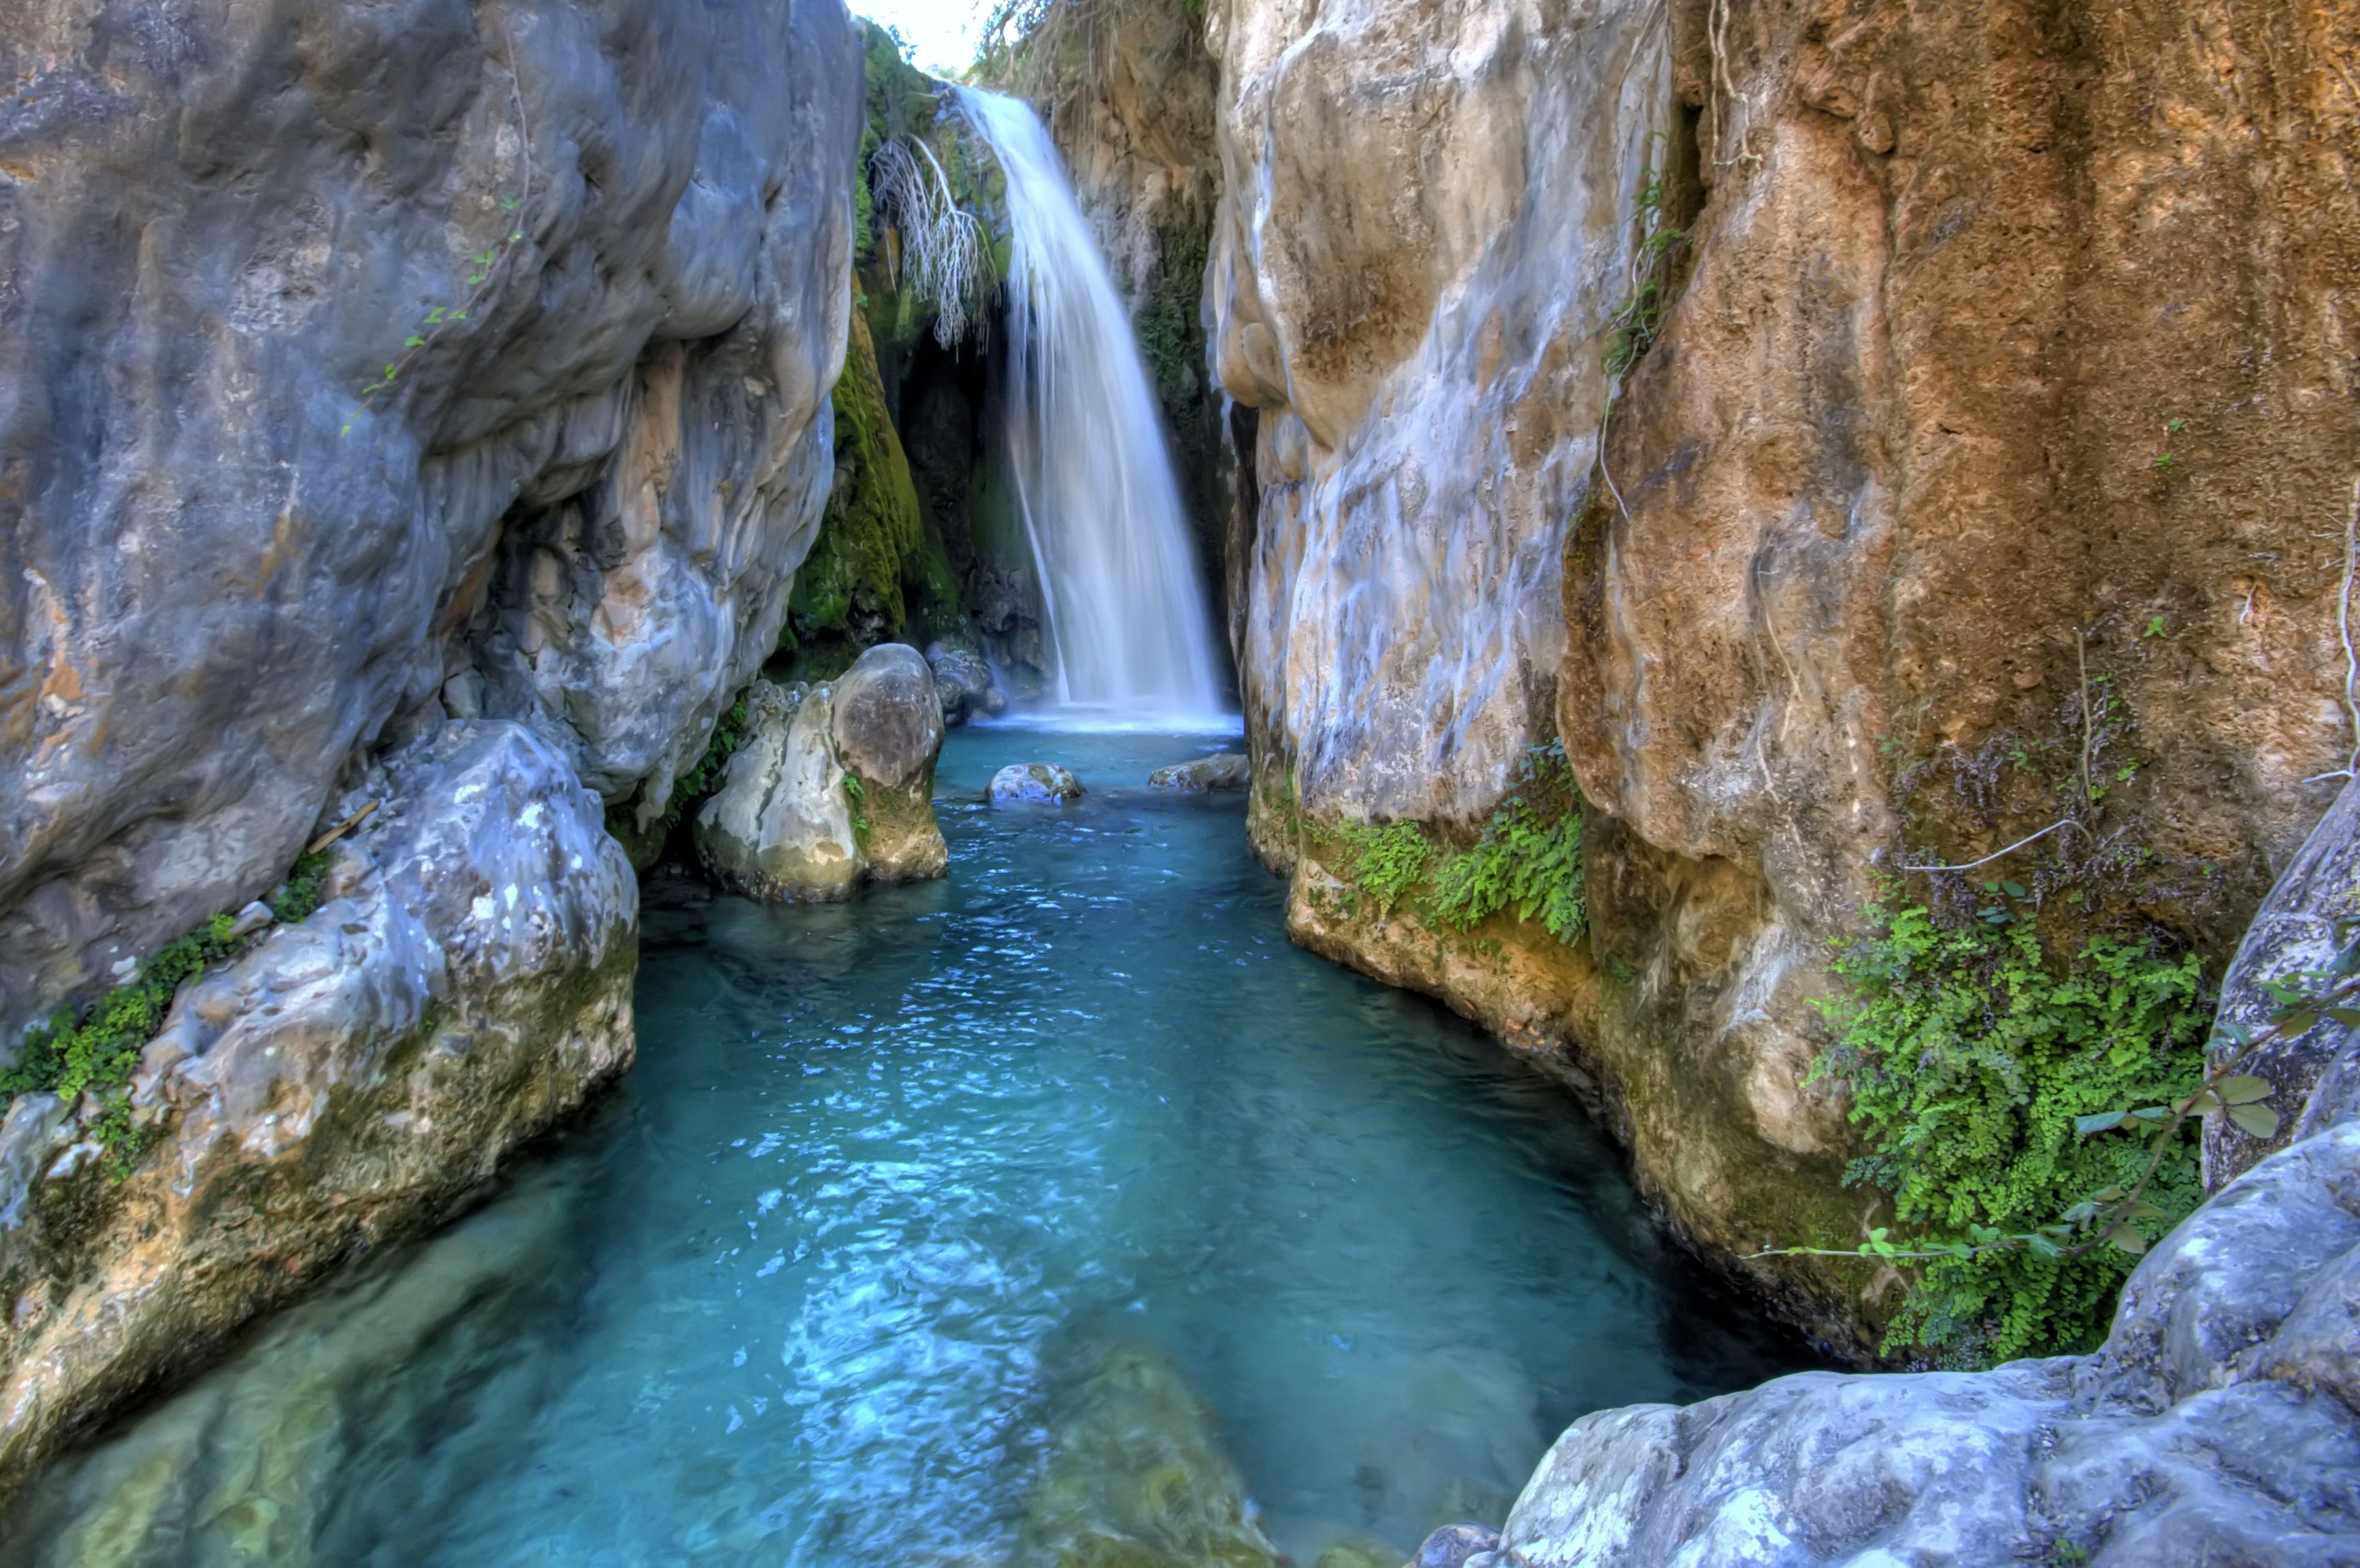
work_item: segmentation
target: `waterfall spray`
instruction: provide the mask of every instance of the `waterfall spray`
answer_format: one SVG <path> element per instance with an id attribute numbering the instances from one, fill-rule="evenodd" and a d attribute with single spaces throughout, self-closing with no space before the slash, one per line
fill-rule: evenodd
<path id="1" fill-rule="evenodd" d="M 1124 719 L 1203 720 L 1218 717 L 1223 705 L 1207 609 L 1152 389 L 1127 316 L 1044 127 L 1023 103 L 962 87 L 961 106 L 1004 170 L 1011 226 L 1006 449 L 1048 620 L 1057 698 L 1064 704 L 1114 707 Z"/>

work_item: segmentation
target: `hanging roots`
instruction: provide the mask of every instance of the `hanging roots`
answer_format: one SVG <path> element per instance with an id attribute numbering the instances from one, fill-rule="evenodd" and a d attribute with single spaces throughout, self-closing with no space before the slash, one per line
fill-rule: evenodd
<path id="1" fill-rule="evenodd" d="M 925 142 L 897 137 L 883 142 L 870 160 L 870 187 L 879 210 L 888 214 L 901 236 L 901 253 L 892 271 L 895 286 L 907 288 L 934 311 L 936 341 L 946 348 L 960 340 L 978 319 L 992 283 L 989 247 L 978 218 L 957 204 L 942 165 Z"/>

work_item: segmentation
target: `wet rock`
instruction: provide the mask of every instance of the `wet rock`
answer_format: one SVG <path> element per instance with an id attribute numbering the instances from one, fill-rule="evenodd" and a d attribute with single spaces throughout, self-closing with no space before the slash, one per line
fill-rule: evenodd
<path id="1" fill-rule="evenodd" d="M 9 502 L 0 624 L 0 1060 L 26 1021 L 99 988 L 109 970 L 270 890 L 298 854 L 355 751 L 400 740 L 451 717 L 517 718 L 542 730 L 597 794 L 660 816 L 672 779 L 702 754 L 716 716 L 776 644 L 789 585 L 829 490 L 827 392 L 844 350 L 861 55 L 837 0 L 619 0 L 580 10 L 328 1 L 306 7 L 300 40 L 282 17 L 227 0 L 188 0 L 163 25 L 113 28 L 97 0 L 0 0 L 0 55 L 44 106 L 11 115 L 0 195 L 0 438 Z"/>
<path id="2" fill-rule="evenodd" d="M 1279 1553 L 1248 1518 L 1241 1479 L 1214 1440 L 1209 1415 L 1168 1361 L 1146 1346 L 1124 1345 L 1089 1351 L 1059 1394 L 1047 1464 L 1028 1500 L 1017 1562 L 1049 1568 L 1280 1568 Z"/>
<path id="3" fill-rule="evenodd" d="M 1410 1568 L 1465 1568 L 1470 1558 L 1497 1550 L 1502 1539 L 1500 1530 L 1479 1523 L 1454 1523 L 1434 1530 L 1422 1544 Z"/>
<path id="4" fill-rule="evenodd" d="M 929 645 L 923 654 L 934 675 L 939 693 L 944 724 L 955 727 L 975 717 L 993 717 L 1006 710 L 1009 699 L 998 685 L 989 664 L 979 652 L 966 647 L 938 641 Z"/>
<path id="5" fill-rule="evenodd" d="M 932 806 L 934 771 L 944 737 L 944 717 L 935 678 L 924 658 L 906 644 L 890 643 L 869 648 L 834 685 L 832 735 L 839 762 L 859 784 L 856 816 L 867 877 L 880 882 L 908 882 L 942 876 L 947 868 L 947 850 Z"/>
<path id="6" fill-rule="evenodd" d="M 246 956 L 188 982 L 133 1078 L 129 1102 L 150 1145 L 118 1183 L 93 1159 L 41 1166 L 43 1154 L 96 1136 L 47 1095 L 18 1098 L 0 1132 L 0 1505 L 36 1463 L 137 1390 L 187 1370 L 254 1314 L 302 1289 L 354 1250 L 446 1215 L 493 1173 L 508 1152 L 577 1106 L 631 1061 L 637 883 L 617 844 L 602 830 L 604 808 L 552 744 L 512 721 L 453 722 L 395 755 L 368 783 L 384 806 L 365 828 L 340 842 L 321 907 L 300 924 L 272 926 Z"/>
<path id="7" fill-rule="evenodd" d="M 988 783 L 987 798 L 993 804 L 1032 801 L 1063 805 L 1080 799 L 1086 792 L 1077 779 L 1067 769 L 1053 764 L 1036 762 L 1008 765 L 998 771 Z"/>
<path id="8" fill-rule="evenodd" d="M 1147 780 L 1152 787 L 1194 792 L 1242 790 L 1251 787 L 1251 776 L 1248 757 L 1240 753 L 1221 753 L 1184 763 L 1175 764 L 1155 770 Z"/>
<path id="9" fill-rule="evenodd" d="M 747 691 L 747 736 L 727 764 L 721 788 L 701 806 L 693 832 L 698 857 L 709 876 L 725 887 L 756 898 L 824 901 L 847 897 L 865 867 L 845 770 L 835 752 L 832 695 L 828 686 L 781 688 L 759 679 Z"/>

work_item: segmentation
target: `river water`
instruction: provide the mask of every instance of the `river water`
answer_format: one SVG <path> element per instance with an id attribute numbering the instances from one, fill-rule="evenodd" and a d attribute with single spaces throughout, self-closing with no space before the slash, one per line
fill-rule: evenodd
<path id="1" fill-rule="evenodd" d="M 1612 1151 L 1568 1097 L 1445 1011 L 1309 957 L 1284 939 L 1282 885 L 1246 855 L 1238 796 L 1175 797 L 1142 787 L 1149 769 L 1214 748 L 1196 739 L 992 728 L 953 734 L 938 784 L 951 877 L 829 907 L 764 908 L 659 874 L 648 891 L 638 1065 L 625 1084 L 463 1223 L 272 1320 L 227 1362 L 48 1476 L 7 1530 L 0 1562 L 57 1563 L 972 1565 L 1240 1561 L 1200 1546 L 1168 1557 L 1074 1554 L 1077 1516 L 1245 1518 L 1298 1563 L 1398 1563 L 1437 1521 L 1501 1515 L 1552 1435 L 1591 1408 L 1722 1393 L 1797 1365 L 1786 1346 L 1744 1323 L 1653 1235 Z M 1079 806 L 989 809 L 978 797 L 991 770 L 1019 759 L 1064 762 L 1092 789 Z"/>

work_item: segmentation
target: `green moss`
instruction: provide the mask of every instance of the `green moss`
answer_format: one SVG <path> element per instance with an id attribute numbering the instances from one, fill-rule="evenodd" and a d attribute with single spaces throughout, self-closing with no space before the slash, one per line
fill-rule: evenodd
<path id="1" fill-rule="evenodd" d="M 234 937 L 235 917 L 217 913 L 195 930 L 164 946 L 132 976 L 79 1013 L 67 1008 L 25 1036 L 16 1063 L 0 1070 L 0 1097 L 47 1091 L 71 1102 L 87 1091 L 98 1093 L 102 1106 L 90 1132 L 106 1152 L 106 1169 L 118 1179 L 126 1175 L 144 1142 L 132 1124 L 126 1089 L 145 1047 L 161 1027 L 180 984 L 214 964 L 235 959 L 259 938 L 259 933 Z M 333 853 L 324 850 L 300 856 L 286 881 L 265 900 L 281 924 L 300 921 L 317 909 Z"/>
<path id="2" fill-rule="evenodd" d="M 1204 400 L 1202 367 L 1207 345 L 1200 314 L 1209 236 L 1202 230 L 1175 229 L 1161 234 L 1157 272 L 1142 302 L 1135 323 L 1140 348 L 1159 395 L 1168 426 L 1176 433 L 1194 422 Z"/>
<path id="3" fill-rule="evenodd" d="M 1822 1008 L 1839 1036 L 1814 1075 L 1846 1079 L 1872 1153 L 1854 1163 L 1846 1179 L 1892 1193 L 1897 1226 L 1939 1242 L 2034 1231 L 2101 1190 L 2134 1179 L 2149 1156 L 2142 1140 L 2076 1134 L 2073 1118 L 2129 1105 L 2172 1102 L 2191 1092 L 2202 1071 L 2201 1047 L 2208 1001 L 2196 956 L 2172 951 L 2162 939 L 2093 936 L 2068 958 L 2045 952 L 2027 905 L 2000 890 L 1990 905 L 1961 926 L 1942 927 L 1924 906 L 1872 905 L 1867 934 L 1842 945 L 1834 967 L 1848 993 Z M 2019 1355 L 2084 1351 L 2097 1343 L 2131 1257 L 2109 1246 L 2066 1256 L 2008 1249 L 1916 1265 L 1908 1299 L 1889 1329 L 1887 1353 L 1920 1348 L 1947 1362 L 1984 1365 Z M 2166 1229 L 2201 1199 L 2193 1139 L 2172 1150 L 2148 1197 L 2159 1212 L 2146 1224 Z"/>
<path id="4" fill-rule="evenodd" d="M 867 323 L 854 315 L 845 370 L 832 394 L 836 421 L 836 479 L 813 550 L 797 574 L 789 604 L 790 617 L 781 650 L 796 653 L 799 674 L 818 674 L 817 664 L 833 662 L 847 666 L 861 649 L 932 624 L 954 621 L 957 614 L 957 586 L 940 537 L 925 518 L 904 452 L 888 409 Z"/>

